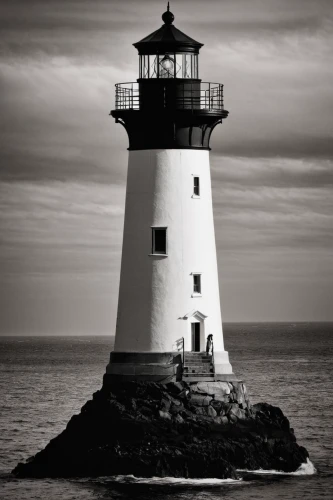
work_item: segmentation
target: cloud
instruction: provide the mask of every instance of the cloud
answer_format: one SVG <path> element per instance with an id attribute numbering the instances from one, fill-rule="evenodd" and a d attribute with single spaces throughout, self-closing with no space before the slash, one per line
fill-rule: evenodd
<path id="1" fill-rule="evenodd" d="M 90 182 L 56 181 L 48 179 L 39 181 L 1 181 L 0 186 L 0 269 L 2 287 L 0 292 L 1 334 L 68 334 L 72 333 L 87 334 L 98 334 L 113 333 L 116 312 L 119 278 L 125 191 L 123 186 Z"/>
<path id="2" fill-rule="evenodd" d="M 287 319 L 326 320 L 331 319 L 331 308 L 328 297 L 332 295 L 333 267 L 332 241 L 333 237 L 333 205 L 331 177 L 332 162 L 326 161 L 314 161 L 285 158 L 268 159 L 264 158 L 221 157 L 215 156 L 212 160 L 212 175 L 215 228 L 218 254 L 222 307 L 226 320 L 274 320 L 279 321 Z M 318 182 L 311 182 L 318 174 Z"/>
<path id="3" fill-rule="evenodd" d="M 333 188 L 333 160 L 327 159 L 307 159 L 283 158 L 279 157 L 273 158 L 256 158 L 225 156 L 213 154 L 211 160 L 214 182 L 215 187 L 219 188 L 230 184 L 234 186 L 244 186 L 251 189 L 254 187 L 260 188 L 265 186 L 279 188 Z"/>
<path id="4" fill-rule="evenodd" d="M 204 70 L 209 75 L 214 67 L 213 79 L 224 82 L 225 107 L 230 111 L 230 115 L 224 123 L 219 135 L 215 132 L 213 139 L 213 148 L 220 153 L 229 155 L 259 157 L 263 156 L 270 157 L 275 156 L 301 158 L 332 158 L 332 143 L 333 71 L 329 61 L 329 49 L 333 44 L 333 23 L 329 23 L 317 33 L 306 34 L 295 32 L 287 35 L 279 32 L 270 37 L 260 33 L 252 38 L 232 41 L 228 44 L 211 45 Z"/>
<path id="5" fill-rule="evenodd" d="M 223 244 L 235 250 L 256 249 L 261 252 L 266 246 L 277 252 L 281 249 L 312 251 L 314 247 L 331 255 L 331 243 L 333 235 L 332 166 L 332 162 L 324 161 L 315 163 L 309 161 L 289 159 L 258 159 L 221 157 L 214 158 L 212 163 L 213 191 L 216 223 L 227 233 Z M 318 182 L 314 182 L 317 176 Z"/>
<path id="6" fill-rule="evenodd" d="M 126 148 L 127 139 L 121 127 L 115 127 L 112 118 L 108 116 L 114 98 L 111 89 L 110 82 L 119 71 L 115 68 L 96 64 L 77 64 L 66 58 L 55 58 L 41 61 L 22 60 L 12 64 L 7 62 L 0 64 L 0 74 L 4 91 L 0 99 L 3 111 L 2 144 L 2 160 L 1 176 L 7 178 L 83 178 L 125 182 Z"/>
<path id="7" fill-rule="evenodd" d="M 1 257 L 0 262 L 2 274 L 10 275 L 18 273 L 33 274 L 74 273 L 86 275 L 106 271 L 114 271 L 120 257 L 122 233 L 122 224 L 124 209 L 124 188 L 116 185 L 104 185 L 93 183 L 49 182 L 4 182 L 0 184 L 1 194 L 1 208 L 0 229 L 2 242 L 0 252 Z"/>

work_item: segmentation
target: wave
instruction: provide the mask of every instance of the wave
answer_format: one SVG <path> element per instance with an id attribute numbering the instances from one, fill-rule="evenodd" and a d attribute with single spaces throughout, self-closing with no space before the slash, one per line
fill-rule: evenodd
<path id="1" fill-rule="evenodd" d="M 302 464 L 301 465 L 295 472 L 287 472 L 275 470 L 266 470 L 262 469 L 256 470 L 238 469 L 238 472 L 244 472 L 254 474 L 270 474 L 298 476 L 307 475 L 312 475 L 316 473 L 317 471 L 312 462 L 308 459 L 307 458 L 307 462 Z"/>
<path id="2" fill-rule="evenodd" d="M 133 484 L 171 486 L 216 486 L 226 484 L 245 484 L 247 481 L 242 478 L 236 479 L 200 478 L 202 479 L 188 478 L 162 477 L 153 477 L 147 478 L 141 477 L 137 477 L 133 475 L 120 475 L 116 476 L 101 476 L 97 478 L 76 478 L 74 482 L 106 483 L 110 484 L 115 483 L 127 485 Z M 287 472 L 275 470 L 268 470 L 260 469 L 256 470 L 238 469 L 236 471 L 250 474 L 264 475 L 262 474 L 273 475 L 300 476 L 307 475 L 312 475 L 317 472 L 311 461 L 307 458 L 307 462 L 302 464 L 295 472 Z"/>
<path id="3" fill-rule="evenodd" d="M 171 485 L 182 486 L 200 486 L 204 485 L 209 486 L 224 484 L 238 483 L 242 482 L 242 479 L 231 479 L 205 478 L 201 479 L 187 478 L 163 477 L 152 477 L 148 478 L 136 477 L 132 475 L 118 475 L 120 476 L 104 477 L 100 477 L 93 481 L 99 482 L 101 481 L 111 483 L 136 484 L 156 485 L 173 486 Z"/>

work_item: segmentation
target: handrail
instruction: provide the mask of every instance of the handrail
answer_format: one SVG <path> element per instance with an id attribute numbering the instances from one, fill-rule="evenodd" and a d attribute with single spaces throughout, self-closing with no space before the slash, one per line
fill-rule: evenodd
<path id="1" fill-rule="evenodd" d="M 171 107 L 173 109 L 214 111 L 219 112 L 224 110 L 223 97 L 223 85 L 219 83 L 205 82 L 189 82 L 182 80 L 169 87 L 164 87 L 163 99 L 160 103 L 157 97 L 153 97 L 149 94 L 143 93 L 143 88 L 139 82 L 126 82 L 115 84 L 116 90 L 116 97 L 115 104 L 116 110 L 140 110 L 144 101 L 145 109 L 150 98 L 152 99 L 151 104 L 153 108 L 156 105 L 165 108 Z"/>
<path id="2" fill-rule="evenodd" d="M 138 84 L 137 80 L 136 82 L 124 82 L 116 83 L 115 86 L 122 85 L 138 85 Z M 220 85 L 224 86 L 220 83 L 216 82 L 208 82 L 200 81 L 201 84 L 210 84 L 211 86 L 214 85 L 218 86 Z M 187 83 L 187 80 L 185 79 L 175 79 L 176 82 L 181 80 L 183 82 L 181 83 L 193 84 L 193 81 Z"/>
<path id="3" fill-rule="evenodd" d="M 214 372 L 215 374 L 215 369 L 214 354 L 214 343 L 212 339 L 212 361 Z"/>
<path id="4" fill-rule="evenodd" d="M 181 338 L 175 341 L 172 347 L 174 349 L 172 350 L 178 351 L 176 352 L 182 351 L 182 364 L 184 368 L 185 360 L 185 341 L 184 337 L 181 337 Z M 175 350 L 174 348 L 175 346 Z"/>

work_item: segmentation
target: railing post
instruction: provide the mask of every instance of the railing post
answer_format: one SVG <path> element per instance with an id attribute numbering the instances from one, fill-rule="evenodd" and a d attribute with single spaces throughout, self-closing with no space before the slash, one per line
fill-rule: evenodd
<path id="1" fill-rule="evenodd" d="M 214 355 L 214 344 L 212 339 L 212 361 L 214 372 L 215 374 L 215 370 Z"/>
<path id="2" fill-rule="evenodd" d="M 182 337 L 182 341 L 183 355 L 183 368 L 184 370 L 185 362 L 185 357 L 184 342 L 184 337 Z"/>

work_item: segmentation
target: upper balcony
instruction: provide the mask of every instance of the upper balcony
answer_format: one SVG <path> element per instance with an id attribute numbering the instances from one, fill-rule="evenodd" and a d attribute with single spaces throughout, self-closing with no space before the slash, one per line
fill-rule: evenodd
<path id="1" fill-rule="evenodd" d="M 224 110 L 223 97 L 223 85 L 218 83 L 195 81 L 178 80 L 156 85 L 156 80 L 143 80 L 135 82 L 120 83 L 116 84 L 116 88 L 115 111 L 143 111 L 158 112 L 163 110 L 176 111 L 186 110 L 201 114 L 206 114 L 219 115 L 224 118 L 228 113 Z"/>

